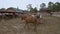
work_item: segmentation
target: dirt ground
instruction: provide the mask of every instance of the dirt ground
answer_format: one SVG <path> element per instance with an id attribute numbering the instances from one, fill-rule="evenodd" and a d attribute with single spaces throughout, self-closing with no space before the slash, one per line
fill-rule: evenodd
<path id="1" fill-rule="evenodd" d="M 24 26 L 24 22 L 21 21 L 20 18 L 14 18 L 16 19 L 4 20 L 5 19 L 0 20 L 0 34 L 36 34 L 36 32 L 33 31 L 33 28 L 32 25 L 30 29 L 25 29 Z M 44 22 L 45 23 L 38 25 L 40 26 L 37 26 L 37 34 L 60 34 L 60 18 L 58 17 L 49 16 L 45 16 L 44 18 L 43 16 Z"/>

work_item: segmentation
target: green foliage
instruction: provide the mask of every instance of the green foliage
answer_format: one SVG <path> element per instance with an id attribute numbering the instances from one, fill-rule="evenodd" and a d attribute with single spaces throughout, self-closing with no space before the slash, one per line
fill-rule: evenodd
<path id="1" fill-rule="evenodd" d="M 60 3 L 58 2 L 55 3 L 56 7 L 56 11 L 60 11 Z"/>
<path id="2" fill-rule="evenodd" d="M 53 2 L 49 2 L 48 5 L 48 9 L 50 10 L 54 9 L 52 8 L 53 6 Z"/>
<path id="3" fill-rule="evenodd" d="M 40 5 L 41 9 L 42 9 L 46 7 L 46 5 L 47 4 L 43 3 Z"/>
<path id="4" fill-rule="evenodd" d="M 46 9 L 46 8 L 49 10 L 58 12 L 59 10 L 60 12 L 60 3 L 59 2 L 53 3 L 54 2 L 50 2 L 49 1 L 48 6 L 47 8 L 46 5 L 45 3 L 41 3 L 40 5 L 41 9 L 40 7 L 41 11 L 42 9 Z M 33 12 L 37 12 L 37 10 L 38 12 L 37 7 L 34 7 L 33 9 L 32 4 L 28 4 L 27 6 L 27 10 Z M 5 8 L 1 8 L 0 11 L 4 11 L 10 9 L 17 11 L 23 11 L 21 10 L 17 7 L 18 8 L 11 7 L 6 9 Z"/>
<path id="5" fill-rule="evenodd" d="M 50 2 L 49 1 L 48 6 L 47 8 L 52 11 L 60 11 L 60 3 L 59 2 L 53 3 L 54 2 Z"/>
<path id="6" fill-rule="evenodd" d="M 32 6 L 32 4 L 28 4 L 27 6 L 27 10 L 30 11 L 33 9 Z"/>
<path id="7" fill-rule="evenodd" d="M 33 8 L 32 12 L 35 13 L 38 11 L 36 7 L 34 8 Z"/>
<path id="8" fill-rule="evenodd" d="M 33 9 L 32 4 L 28 4 L 27 7 L 27 8 L 29 11 L 34 13 L 38 11 L 36 7 L 34 8 Z"/>
<path id="9" fill-rule="evenodd" d="M 49 2 L 48 5 L 47 9 L 52 11 L 51 12 L 55 11 L 53 12 L 57 11 L 56 12 L 60 11 L 60 3 L 59 2 L 53 3 L 54 2 Z M 43 3 L 39 6 L 41 7 L 40 10 L 46 9 L 46 7 L 45 3 Z"/>

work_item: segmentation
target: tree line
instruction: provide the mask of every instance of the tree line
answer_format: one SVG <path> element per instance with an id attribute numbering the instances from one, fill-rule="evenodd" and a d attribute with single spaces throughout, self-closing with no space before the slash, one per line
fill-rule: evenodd
<path id="1" fill-rule="evenodd" d="M 39 10 L 37 10 L 37 7 L 35 7 L 33 9 L 32 4 L 29 4 L 27 5 L 27 11 L 31 11 L 31 12 L 37 12 L 37 11 L 40 11 L 44 9 L 48 9 L 48 10 L 51 10 L 51 12 L 59 12 L 60 11 L 60 3 L 58 2 L 53 3 L 53 2 L 49 2 L 48 5 L 45 4 L 45 3 L 42 3 L 40 4 L 40 9 Z M 18 8 L 11 7 L 16 10 L 22 10 Z M 2 10 L 3 11 L 3 10 L 6 10 L 5 8 L 1 8 L 0 11 Z M 24 11 L 26 11 L 25 9 Z M 46 7 L 47 6 L 47 7 Z M 8 9 L 8 8 L 7 8 Z"/>
<path id="2" fill-rule="evenodd" d="M 39 11 L 45 9 L 51 10 L 51 12 L 59 12 L 60 10 L 60 3 L 58 2 L 52 3 L 54 2 L 49 2 L 47 8 L 45 3 L 42 3 L 41 2 L 40 7 Z M 37 12 L 38 11 L 36 6 L 34 9 L 32 6 L 32 4 L 28 4 L 27 7 L 28 9 L 26 10 L 33 12 Z"/>

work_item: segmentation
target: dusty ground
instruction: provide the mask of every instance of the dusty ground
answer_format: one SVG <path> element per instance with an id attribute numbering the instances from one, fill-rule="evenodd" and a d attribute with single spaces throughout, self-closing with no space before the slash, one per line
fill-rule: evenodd
<path id="1" fill-rule="evenodd" d="M 33 31 L 32 26 L 31 29 L 27 30 L 28 29 L 24 29 L 24 23 L 19 19 L 21 18 L 15 18 L 17 19 L 4 20 L 0 20 L 0 34 L 35 34 L 37 33 Z M 55 17 L 48 16 L 44 17 L 44 22 L 45 20 L 44 24 L 39 24 L 41 25 L 37 26 L 37 30 L 38 34 L 60 34 L 60 18 L 59 17 Z"/>

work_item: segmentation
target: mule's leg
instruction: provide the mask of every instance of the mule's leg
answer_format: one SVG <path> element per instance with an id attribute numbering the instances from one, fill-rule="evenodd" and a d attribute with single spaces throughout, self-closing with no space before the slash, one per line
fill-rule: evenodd
<path id="1" fill-rule="evenodd" d="M 28 23 L 25 23 L 24 28 L 26 28 L 27 24 Z"/>
<path id="2" fill-rule="evenodd" d="M 26 21 L 24 28 L 29 28 L 29 26 L 27 22 Z"/>
<path id="3" fill-rule="evenodd" d="M 28 31 L 30 30 L 29 25 L 27 22 L 24 27 L 24 30 L 25 28 L 27 32 Z"/>
<path id="4" fill-rule="evenodd" d="M 34 32 L 37 34 L 38 34 L 37 27 L 38 24 L 37 23 L 33 26 L 36 26 L 34 28 Z"/>
<path id="5" fill-rule="evenodd" d="M 34 31 L 37 32 L 37 24 L 35 22 L 34 27 Z"/>

